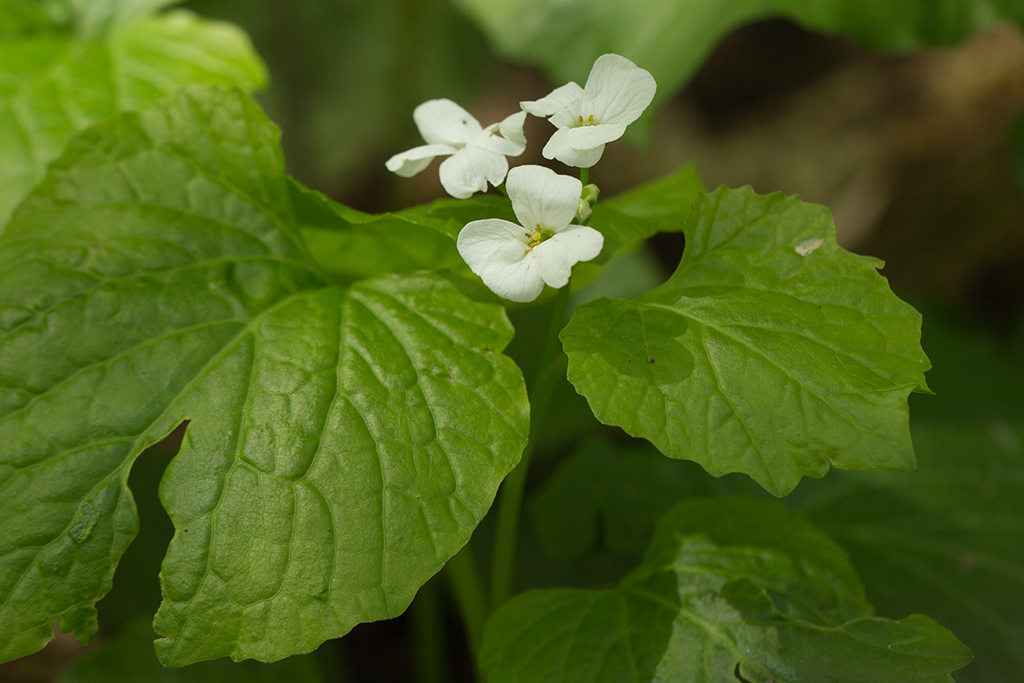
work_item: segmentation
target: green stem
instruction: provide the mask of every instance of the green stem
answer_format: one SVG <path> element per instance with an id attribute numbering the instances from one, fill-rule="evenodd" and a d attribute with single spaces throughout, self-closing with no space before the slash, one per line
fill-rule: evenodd
<path id="1" fill-rule="evenodd" d="M 445 569 L 452 586 L 457 605 L 460 611 L 472 660 L 476 662 L 482 639 L 482 633 L 487 614 L 486 596 L 476 563 L 468 544 L 445 564 Z"/>
<path id="2" fill-rule="evenodd" d="M 531 409 L 531 420 L 528 443 L 516 468 L 512 471 L 503 484 L 499 504 L 491 577 L 490 607 L 492 612 L 502 605 L 511 595 L 514 557 L 523 494 L 530 462 L 558 377 L 558 365 L 554 362 L 560 350 L 558 335 L 561 330 L 569 297 L 569 285 L 560 289 L 555 299 L 550 326 L 538 370 L 529 389 L 529 398 Z"/>
<path id="3" fill-rule="evenodd" d="M 443 616 L 437 593 L 436 584 L 432 581 L 421 587 L 410 609 L 412 621 L 414 659 L 419 683 L 443 683 L 449 679 L 446 669 L 445 646 Z"/>
<path id="4" fill-rule="evenodd" d="M 585 186 L 589 183 L 589 168 L 580 168 L 580 177 L 582 185 Z"/>

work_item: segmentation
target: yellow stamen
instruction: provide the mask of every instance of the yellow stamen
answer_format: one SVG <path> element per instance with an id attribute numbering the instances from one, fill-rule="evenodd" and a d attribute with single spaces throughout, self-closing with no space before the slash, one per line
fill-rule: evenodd
<path id="1" fill-rule="evenodd" d="M 542 229 L 540 225 L 537 225 L 532 233 L 527 233 L 526 236 L 532 240 L 527 244 L 531 249 L 550 238 L 554 235 L 554 231 Z"/>

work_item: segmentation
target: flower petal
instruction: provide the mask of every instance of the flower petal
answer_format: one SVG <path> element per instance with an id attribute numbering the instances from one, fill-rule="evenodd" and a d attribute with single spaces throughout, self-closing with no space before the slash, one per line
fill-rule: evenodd
<path id="1" fill-rule="evenodd" d="M 475 192 L 486 192 L 488 180 L 496 186 L 503 182 L 508 169 L 508 162 L 503 155 L 472 146 L 466 146 L 440 164 L 439 175 L 442 186 L 451 196 L 462 199 L 470 198 Z"/>
<path id="2" fill-rule="evenodd" d="M 584 151 L 603 146 L 607 143 L 616 140 L 622 136 L 626 128 L 624 124 L 600 124 L 592 126 L 582 126 L 566 131 L 566 142 L 570 148 L 576 151 Z"/>
<path id="3" fill-rule="evenodd" d="M 386 169 L 402 177 L 412 177 L 427 167 L 435 157 L 456 153 L 456 149 L 447 145 L 432 144 L 419 146 L 393 156 L 386 161 Z"/>
<path id="4" fill-rule="evenodd" d="M 534 116 L 541 117 L 550 117 L 550 121 L 558 128 L 569 128 L 577 123 L 580 112 L 580 104 L 584 94 L 584 89 L 574 82 L 570 82 L 556 89 L 546 96 L 536 101 L 526 101 L 519 103 L 523 110 Z"/>
<path id="5" fill-rule="evenodd" d="M 603 246 L 603 235 L 595 229 L 585 226 L 574 225 L 536 246 L 531 254 L 542 278 L 546 284 L 555 288 L 561 288 L 567 284 L 573 267 L 576 263 L 593 259 L 600 253 Z"/>
<path id="6" fill-rule="evenodd" d="M 602 156 L 604 148 L 604 144 L 585 150 L 578 150 L 568 146 L 569 135 L 574 129 L 558 129 L 551 137 L 541 152 L 546 159 L 555 159 L 567 165 L 582 168 L 588 168 L 596 164 Z"/>
<path id="7" fill-rule="evenodd" d="M 469 144 L 489 151 L 507 156 L 518 156 L 525 150 L 526 140 L 523 130 L 526 112 L 520 111 L 508 117 L 501 122 L 489 126 Z"/>
<path id="8" fill-rule="evenodd" d="M 435 99 L 424 102 L 416 107 L 413 112 L 414 121 L 425 142 L 432 144 L 443 144 L 461 147 L 481 133 L 482 128 L 478 121 L 462 107 L 449 99 Z"/>
<path id="9" fill-rule="evenodd" d="M 614 54 L 605 54 L 597 59 L 590 73 L 585 87 L 580 109 L 584 116 L 593 114 L 597 122 L 602 124 L 613 123 L 625 126 L 636 120 L 652 101 L 656 90 L 656 82 L 651 74 L 624 57 Z"/>
<path id="10" fill-rule="evenodd" d="M 526 112 L 520 111 L 505 118 L 499 125 L 499 132 L 505 139 L 522 146 L 524 151 L 527 143 L 523 128 L 525 123 Z"/>
<path id="11" fill-rule="evenodd" d="M 529 232 L 538 227 L 557 232 L 568 226 L 575 216 L 582 190 L 582 183 L 578 179 L 568 176 L 560 175 L 545 167 L 532 165 L 517 166 L 509 171 L 506 186 L 516 216 Z"/>
<path id="12" fill-rule="evenodd" d="M 464 227 L 458 236 L 457 245 L 460 254 L 474 273 L 481 277 L 487 287 L 503 298 L 519 302 L 533 301 L 543 289 L 544 282 L 537 268 L 532 267 L 536 260 L 530 257 L 532 252 L 527 242 L 527 231 L 522 227 L 500 219 L 486 219 L 471 222 Z"/>

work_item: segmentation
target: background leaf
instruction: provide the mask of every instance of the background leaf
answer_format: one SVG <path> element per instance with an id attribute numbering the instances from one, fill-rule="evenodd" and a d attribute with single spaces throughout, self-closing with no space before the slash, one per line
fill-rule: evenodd
<path id="1" fill-rule="evenodd" d="M 721 498 L 682 502 L 666 514 L 641 565 L 613 588 L 593 591 L 556 589 L 532 591 L 515 597 L 493 615 L 486 628 L 479 662 L 494 682 L 523 680 L 620 681 L 679 680 L 683 681 L 774 680 L 779 683 L 950 681 L 949 673 L 967 663 L 971 654 L 946 630 L 919 614 L 894 622 L 870 616 L 871 610 L 843 551 L 801 517 L 788 512 L 778 503 L 754 499 Z"/>
<path id="2" fill-rule="evenodd" d="M 745 472 L 774 495 L 786 495 L 804 475 L 822 477 L 829 467 L 871 469 L 913 469 L 914 461 L 907 423 L 906 395 L 923 385 L 928 362 L 919 345 L 920 315 L 893 295 L 876 271 L 879 261 L 845 252 L 835 243 L 834 228 L 828 210 L 779 195 L 759 197 L 750 190 L 719 189 L 687 222 L 687 249 L 674 275 L 662 286 L 634 300 L 600 299 L 579 307 L 560 336 L 569 359 L 568 377 L 601 421 L 650 440 L 668 457 L 692 459 L 716 476 L 729 472 Z"/>
<path id="3" fill-rule="evenodd" d="M 16 205 L 42 176 L 47 164 L 59 155 L 69 137 L 75 132 L 122 111 L 143 108 L 189 83 L 206 83 L 258 88 L 265 84 L 266 75 L 245 34 L 229 24 L 204 20 L 182 10 L 144 19 L 144 14 L 167 2 L 139 0 L 118 1 L 79 3 L 80 19 L 91 27 L 79 34 L 72 34 L 70 28 L 34 26 L 36 31 L 0 42 L 0 231 Z"/>
<path id="4" fill-rule="evenodd" d="M 694 166 L 690 165 L 678 171 L 594 205 L 593 212 L 588 224 L 601 232 L 605 239 L 603 250 L 596 263 L 605 263 L 623 247 L 648 238 L 659 232 L 681 232 L 685 220 L 704 193 L 703 187 Z"/>
<path id="5" fill-rule="evenodd" d="M 455 239 L 464 225 L 470 221 L 489 217 L 516 220 L 509 201 L 504 197 L 493 195 L 478 195 L 467 200 L 439 199 L 427 205 L 418 206 L 392 213 L 368 214 L 337 203 L 320 193 L 310 190 L 293 180 L 291 185 L 293 201 L 304 238 L 318 264 L 329 274 L 345 282 L 387 273 L 401 273 L 424 269 L 447 269 L 472 277 L 471 272 L 457 251 Z"/>
<path id="6" fill-rule="evenodd" d="M 274 683 L 285 679 L 295 683 L 318 683 L 323 680 L 314 656 L 297 656 L 269 665 L 250 662 L 235 663 L 223 660 L 203 662 L 182 669 L 169 669 L 162 666 L 153 652 L 152 643 L 154 635 L 150 624 L 144 621 L 135 621 L 113 638 L 101 643 L 81 659 L 75 661 L 61 671 L 56 683 L 107 683 L 114 681 L 125 683 Z"/>
<path id="7" fill-rule="evenodd" d="M 645 444 L 638 443 L 630 447 L 617 447 L 609 441 L 594 439 L 583 445 L 559 467 L 528 502 L 534 530 L 546 552 L 553 558 L 574 558 L 598 547 L 620 553 L 640 556 L 649 543 L 657 520 L 669 508 L 684 497 L 706 493 L 705 478 L 671 460 L 661 457 Z"/>
<path id="8" fill-rule="evenodd" d="M 928 310 L 923 343 L 937 366 L 928 377 L 935 396 L 912 396 L 912 431 L 919 462 L 918 471 L 904 474 L 836 472 L 821 481 L 804 481 L 784 502 L 805 513 L 844 547 L 864 582 L 869 599 L 883 616 L 894 618 L 914 611 L 929 614 L 974 650 L 976 658 L 954 677 L 963 683 L 1014 683 L 1024 665 L 1020 644 L 1024 639 L 1024 550 L 1024 461 L 1021 457 L 1024 371 L 1019 340 L 1008 344 L 965 329 L 940 311 Z M 751 480 L 735 475 L 713 480 L 692 463 L 667 460 L 644 444 L 622 445 L 600 442 L 585 444 L 542 485 L 529 504 L 535 532 L 550 555 L 574 566 L 588 567 L 606 551 L 637 557 L 650 538 L 657 518 L 683 497 L 757 492 Z"/>
<path id="9" fill-rule="evenodd" d="M 835 0 L 823 3 L 816 0 L 595 0 L 512 0 L 496 3 L 480 0 L 456 0 L 458 5 L 484 30 L 499 53 L 509 58 L 543 66 L 557 84 L 574 79 L 582 85 L 597 57 L 610 51 L 625 56 L 652 73 L 658 83 L 657 101 L 664 101 L 680 91 L 716 45 L 734 28 L 759 20 L 783 16 L 815 31 L 841 35 L 877 49 L 909 51 L 929 46 L 952 46 L 977 29 L 1005 19 L 1024 26 L 1024 6 L 1015 0 L 906 0 L 899 2 L 865 2 L 861 0 Z"/>
<path id="10" fill-rule="evenodd" d="M 791 503 L 808 514 L 846 548 L 865 581 L 870 598 L 886 616 L 906 610 L 925 610 L 975 650 L 975 660 L 955 678 L 963 683 L 1013 683 L 1024 666 L 1024 493 L 1024 396 L 1020 391 L 1024 378 L 1020 341 L 1007 345 L 967 330 L 937 312 L 929 311 L 923 340 L 937 367 L 929 381 L 937 394 L 913 401 L 913 436 L 921 467 L 911 476 L 849 472 L 798 488 Z"/>
<path id="11" fill-rule="evenodd" d="M 220 656 L 274 660 L 313 648 L 363 622 L 399 615 L 422 584 L 465 544 L 526 442 L 528 411 L 521 372 L 500 352 L 513 334 L 503 310 L 480 286 L 456 278 L 426 273 L 362 281 L 348 288 L 326 285 L 299 238 L 275 128 L 241 91 L 187 89 L 184 94 L 139 115 L 124 115 L 81 134 L 21 208 L 0 245 L 0 441 L 8 446 L 0 457 L 0 656 L 7 660 L 34 651 L 49 640 L 55 618 L 85 641 L 96 631 L 94 602 L 109 590 L 114 566 L 137 530 L 136 511 L 124 483 L 135 456 L 186 419 L 190 421 L 182 448 L 164 476 L 159 494 L 177 528 L 161 572 L 164 601 L 156 620 L 161 661 L 171 667 Z"/>

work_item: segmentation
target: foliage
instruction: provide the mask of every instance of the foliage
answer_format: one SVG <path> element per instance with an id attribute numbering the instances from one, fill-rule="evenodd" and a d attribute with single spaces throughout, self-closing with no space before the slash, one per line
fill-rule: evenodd
<path id="1" fill-rule="evenodd" d="M 941 324 L 926 345 L 940 369 L 928 383 L 953 399 L 927 397 L 920 314 L 890 291 L 878 260 L 841 249 L 828 209 L 791 197 L 723 187 L 708 193 L 691 166 L 611 197 L 600 196 L 583 161 L 579 181 L 524 168 L 537 182 L 457 201 L 450 198 L 378 214 L 343 205 L 288 175 L 279 130 L 246 92 L 265 84 L 264 68 L 240 28 L 169 8 L 173 0 L 0 0 L 0 474 L 0 662 L 32 654 L 52 639 L 54 623 L 96 647 L 61 673 L 61 680 L 322 680 L 324 665 L 305 655 L 363 623 L 400 616 L 429 579 L 445 568 L 479 674 L 493 681 L 946 681 L 978 653 L 959 681 L 1009 681 L 1021 667 L 1021 425 L 1018 361 Z M 886 50 L 950 44 L 998 18 L 1024 23 L 1018 2 L 953 0 L 936 3 L 645 0 L 460 2 L 506 55 L 545 66 L 560 78 L 580 78 L 602 52 L 620 52 L 589 88 L 556 89 L 545 101 L 581 112 L 560 123 L 564 149 L 604 149 L 640 114 L 638 90 L 614 79 L 656 75 L 662 100 L 677 92 L 723 34 L 746 21 L 779 15 Z M 368 56 L 364 71 L 341 58 L 302 75 L 352 84 L 315 97 L 348 105 L 330 136 L 321 121 L 295 136 L 327 148 L 322 168 L 337 169 L 376 150 L 367 130 L 406 120 L 411 97 L 444 98 L 424 72 L 479 73 L 485 65 L 443 52 L 452 9 L 395 1 L 356 10 L 302 9 L 286 27 L 311 32 L 322 16 L 345 25 L 345 50 L 360 50 L 398 25 L 408 32 Z M 497 281 L 536 267 L 576 273 L 575 285 L 516 306 L 499 300 L 465 264 L 456 243 L 467 225 L 483 222 L 498 236 L 479 255 Z M 96 606 L 136 565 L 121 559 L 139 532 L 139 509 L 166 511 L 174 532 L 168 546 L 146 538 L 145 553 L 164 556 L 152 607 Z M 416 606 L 417 652 L 437 649 L 444 617 L 433 584 Z M 160 479 L 158 495 L 130 476 L 141 453 L 183 433 L 181 451 L 136 472 Z M 662 284 L 645 245 L 651 237 L 686 243 L 677 268 Z M 491 145 L 487 180 L 505 160 L 497 130 L 477 131 L 464 145 Z M 557 565 L 575 588 L 547 586 L 507 597 Z M 591 249 L 538 247 L 556 235 L 588 234 Z M 326 63 L 339 39 L 294 46 Z M 516 536 L 525 491 L 536 534 Z M 267 101 L 278 109 L 301 85 L 291 81 Z M 437 661 L 420 672 L 426 681 L 446 679 Z M 269 5 L 249 9 L 265 21 L 284 15 Z M 483 53 L 471 36 L 463 56 Z M 437 127 L 466 125 L 459 115 Z"/>
<path id="2" fill-rule="evenodd" d="M 143 108 L 189 83 L 209 83 L 256 88 L 265 84 L 264 68 L 243 33 L 233 26 L 202 19 L 182 10 L 151 17 L 151 13 L 169 0 L 123 0 L 119 2 L 68 2 L 51 4 L 49 16 L 31 4 L 4 0 L 0 9 L 0 115 L 0 227 L 5 223 L 13 209 L 42 176 L 47 164 L 57 158 L 71 134 L 118 112 Z"/>
<path id="3" fill-rule="evenodd" d="M 949 681 L 948 672 L 969 662 L 970 652 L 936 623 L 918 615 L 895 623 L 874 617 L 842 549 L 799 517 L 768 501 L 722 497 L 681 503 L 665 513 L 642 564 L 613 588 L 598 590 L 550 589 L 525 593 L 512 599 L 489 620 L 480 661 L 492 681 L 572 680 L 577 681 L 728 680 L 825 681 Z"/>
<path id="4" fill-rule="evenodd" d="M 134 622 L 111 640 L 104 642 L 86 656 L 70 665 L 62 671 L 56 683 L 106 683 L 114 679 L 122 683 L 185 683 L 199 681 L 218 681 L 222 683 L 272 683 L 284 679 L 298 683 L 319 683 L 324 680 L 317 668 L 314 658 L 310 656 L 296 656 L 268 666 L 252 661 L 233 663 L 228 660 L 214 660 L 179 669 L 163 668 L 151 648 L 152 630 L 146 622 Z"/>
<path id="5" fill-rule="evenodd" d="M 658 100 L 663 101 L 681 89 L 720 40 L 737 27 L 761 19 L 784 17 L 816 31 L 845 36 L 872 48 L 907 51 L 929 46 L 951 46 L 978 29 L 1003 19 L 1024 26 L 1024 6 L 1014 0 L 910 0 L 899 2 L 848 0 L 821 2 L 814 0 L 639 0 L 570 0 L 556 3 L 545 0 L 508 0 L 499 4 L 482 0 L 456 0 L 459 5 L 482 27 L 498 51 L 508 57 L 542 66 L 558 81 L 584 78 L 595 58 L 607 51 L 623 55 L 647 67 L 659 82 Z"/>
<path id="6" fill-rule="evenodd" d="M 3 654 L 7 658 L 32 652 L 49 639 L 54 618 L 86 642 L 96 630 L 94 604 L 107 590 L 118 558 L 137 531 L 134 505 L 123 483 L 136 455 L 188 419 L 187 440 L 161 485 L 161 498 L 178 528 L 161 572 L 165 600 L 156 620 L 161 660 L 173 666 L 225 655 L 275 660 L 345 633 L 356 623 L 395 616 L 407 607 L 417 588 L 466 542 L 523 447 L 527 425 L 525 392 L 518 369 L 499 353 L 513 333 L 501 309 L 454 275 L 422 274 L 375 278 L 344 288 L 327 284 L 300 241 L 274 128 L 240 92 L 191 90 L 143 114 L 118 117 L 79 137 L 17 214 L 0 246 L 4 368 L 0 433 L 8 447 L 2 473 L 4 583 Z M 53 503 L 42 515 L 35 503 L 40 497 Z M 40 355 L 62 363 L 34 363 Z"/>
<path id="7" fill-rule="evenodd" d="M 1024 564 L 1024 497 L 1020 493 L 1021 394 L 1024 370 L 1019 341 L 1011 352 L 933 312 L 923 340 L 937 366 L 928 379 L 938 394 L 913 401 L 912 431 L 920 468 L 913 474 L 835 472 L 820 481 L 806 482 L 785 500 L 789 507 L 803 512 L 848 551 L 853 565 L 864 581 L 868 597 L 884 616 L 895 618 L 923 609 L 975 650 L 976 659 L 955 677 L 959 681 L 1014 682 L 1022 664 L 1019 644 L 1024 638 L 1018 607 L 1024 600 L 1024 582 L 1018 568 Z M 594 562 L 601 551 L 638 557 L 651 538 L 656 520 L 682 497 L 758 493 L 749 481 L 735 475 L 713 480 L 690 463 L 668 461 L 648 447 L 624 447 L 602 441 L 585 444 L 552 475 L 529 503 L 536 532 L 548 555 L 579 566 Z"/>
<path id="8" fill-rule="evenodd" d="M 822 476 L 830 463 L 840 468 L 911 469 L 915 465 L 906 420 L 906 396 L 924 385 L 923 371 L 930 367 L 919 345 L 919 315 L 893 295 L 875 271 L 880 263 L 842 251 L 836 244 L 828 211 L 780 196 L 758 197 L 750 191 L 721 189 L 699 204 L 686 224 L 687 250 L 670 281 L 632 301 L 601 299 L 579 307 L 561 336 L 569 359 L 569 379 L 589 401 L 598 419 L 650 440 L 666 455 L 696 460 L 714 475 L 737 471 L 747 473 L 774 495 L 787 495 L 802 475 Z"/>

